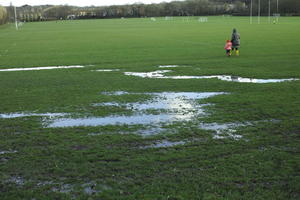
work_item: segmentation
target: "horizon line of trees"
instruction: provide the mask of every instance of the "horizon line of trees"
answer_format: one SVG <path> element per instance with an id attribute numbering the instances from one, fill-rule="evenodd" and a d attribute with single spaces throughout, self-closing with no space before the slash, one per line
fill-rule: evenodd
<path id="1" fill-rule="evenodd" d="M 46 20 L 69 19 L 79 19 L 102 18 L 119 18 L 124 17 L 128 18 L 139 17 L 153 17 L 176 16 L 192 16 L 215 15 L 224 15 L 247 16 L 250 14 L 250 6 L 251 0 L 186 0 L 184 1 L 174 1 L 167 3 L 165 2 L 157 4 L 145 4 L 137 3 L 129 5 L 100 6 L 98 7 L 93 6 L 89 7 L 80 7 L 64 5 L 55 6 L 51 5 L 33 6 L 25 5 L 17 8 L 18 20 L 23 21 L 39 21 Z M 271 14 L 278 13 L 282 15 L 300 15 L 300 0 L 279 0 L 278 11 L 277 8 L 277 0 L 271 0 Z M 0 6 L 0 24 L 6 23 L 8 21 L 14 21 L 14 9 L 12 5 L 5 8 L 5 7 Z M 261 16 L 268 15 L 269 9 L 269 0 L 261 0 Z M 253 15 L 257 15 L 258 11 L 258 0 L 252 0 L 253 4 Z"/>

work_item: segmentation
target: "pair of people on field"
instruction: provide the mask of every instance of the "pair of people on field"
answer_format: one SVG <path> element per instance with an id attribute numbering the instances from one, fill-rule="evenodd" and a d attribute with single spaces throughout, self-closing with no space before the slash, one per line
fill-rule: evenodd
<path id="1" fill-rule="evenodd" d="M 235 53 L 236 54 L 234 55 L 239 56 L 240 40 L 240 36 L 236 29 L 233 29 L 232 37 L 231 40 L 227 40 L 226 43 L 225 47 L 223 48 L 226 50 L 226 54 L 227 56 L 231 56 L 234 51 Z"/>

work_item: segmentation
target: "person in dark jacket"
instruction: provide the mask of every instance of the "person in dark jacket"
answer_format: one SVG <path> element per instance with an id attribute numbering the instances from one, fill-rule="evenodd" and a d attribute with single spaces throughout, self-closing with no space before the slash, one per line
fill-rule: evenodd
<path id="1" fill-rule="evenodd" d="M 233 53 L 235 50 L 235 55 L 238 56 L 239 56 L 240 40 L 240 35 L 235 28 L 234 30 L 233 28 L 232 39 L 231 38 L 232 46 L 232 51 Z"/>

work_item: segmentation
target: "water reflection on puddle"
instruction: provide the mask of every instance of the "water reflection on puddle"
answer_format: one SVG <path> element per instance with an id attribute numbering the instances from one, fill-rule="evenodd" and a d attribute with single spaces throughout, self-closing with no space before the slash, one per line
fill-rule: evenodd
<path id="1" fill-rule="evenodd" d="M 73 65 L 75 66 L 56 66 L 40 67 L 24 68 L 18 68 L 4 69 L 0 69 L 0 72 L 18 71 L 26 71 L 41 70 L 59 69 L 63 69 L 76 68 L 83 68 L 86 66 L 77 65 Z"/>
<path id="2" fill-rule="evenodd" d="M 199 127 L 201 128 L 201 129 L 214 131 L 213 138 L 214 139 L 224 139 L 229 138 L 237 140 L 242 138 L 242 136 L 237 134 L 236 132 L 236 128 L 244 126 L 248 126 L 253 124 L 249 123 L 228 123 L 224 124 L 212 123 L 201 123 Z"/>
<path id="3" fill-rule="evenodd" d="M 64 113 L 11 113 L 7 114 L 0 114 L 0 120 L 1 118 L 8 119 L 12 118 L 27 117 L 31 117 L 35 116 L 44 117 L 51 117 L 49 118 L 57 117 L 61 117 L 67 115 Z"/>
<path id="4" fill-rule="evenodd" d="M 7 183 L 11 183 L 15 184 L 19 186 L 21 186 L 25 185 L 25 181 L 22 177 L 18 176 L 14 176 L 10 177 L 8 180 L 4 181 Z"/>
<path id="5" fill-rule="evenodd" d="M 124 73 L 125 75 L 134 76 L 145 78 L 150 78 L 169 79 L 210 79 L 215 78 L 223 81 L 227 81 L 245 83 L 274 83 L 287 81 L 291 81 L 300 80 L 298 79 L 293 78 L 287 79 L 260 79 L 244 78 L 236 76 L 222 75 L 201 76 L 165 76 L 165 73 L 172 72 L 171 70 L 156 70 L 158 71 L 148 72 L 126 72 Z"/>
<path id="6" fill-rule="evenodd" d="M 199 93 L 191 92 L 182 92 L 178 93 L 174 92 L 165 92 L 161 93 L 143 93 L 153 96 L 151 100 L 141 103 L 129 103 L 123 104 L 115 102 L 109 102 L 93 104 L 95 106 L 110 106 L 127 107 L 128 109 L 139 110 L 162 110 L 175 111 L 180 114 L 187 113 L 191 111 L 197 112 L 201 112 L 201 107 L 204 105 L 197 104 L 194 100 L 208 98 L 217 95 L 224 94 L 226 93 L 214 92 Z M 112 95 L 121 94 L 127 94 L 125 93 L 119 93 L 117 92 Z"/>
<path id="7" fill-rule="evenodd" d="M 9 154 L 17 153 L 17 151 L 13 150 L 9 150 L 11 151 L 0 151 L 0 155 Z"/>
<path id="8" fill-rule="evenodd" d="M 83 118 L 79 118 L 75 119 L 67 118 L 58 119 L 48 125 L 48 127 L 52 128 L 57 127 L 66 127 L 85 126 L 96 126 L 117 125 L 125 125 L 123 124 L 132 125 L 139 124 L 143 125 L 150 124 L 154 123 L 154 124 L 166 122 L 171 122 L 180 120 L 179 116 L 167 114 L 153 115 L 149 114 L 151 115 L 145 115 L 123 116 L 117 116 L 99 117 Z"/>
<path id="9" fill-rule="evenodd" d="M 150 100 L 142 103 L 133 103 L 123 104 L 129 109 L 135 111 L 135 114 L 131 116 L 113 116 L 101 117 L 79 118 L 67 118 L 55 119 L 47 126 L 52 128 L 55 127 L 63 127 L 86 126 L 94 126 L 117 125 L 124 125 L 122 124 L 132 125 L 139 124 L 144 125 L 166 123 L 170 123 L 178 121 L 188 121 L 199 115 L 204 113 L 203 108 L 202 110 L 203 105 L 197 103 L 197 100 L 207 98 L 218 95 L 225 94 L 221 92 L 209 92 L 205 93 L 185 92 L 178 93 L 174 92 L 165 92 L 161 93 L 145 93 L 154 97 Z M 110 103 L 96 104 L 98 106 L 122 106 L 122 104 L 118 104 L 113 102 L 108 102 Z M 154 110 L 162 112 L 159 114 L 150 114 L 144 113 L 148 111 L 150 112 Z M 113 95 L 117 93 L 111 93 Z"/>

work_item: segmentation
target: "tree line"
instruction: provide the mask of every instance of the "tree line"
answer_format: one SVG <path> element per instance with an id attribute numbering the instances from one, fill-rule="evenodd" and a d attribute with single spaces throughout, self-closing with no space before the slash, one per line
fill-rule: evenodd
<path id="1" fill-rule="evenodd" d="M 0 25 L 5 24 L 8 20 L 8 16 L 6 8 L 2 6 L 0 6 Z"/>
<path id="2" fill-rule="evenodd" d="M 32 6 L 26 5 L 17 8 L 18 19 L 22 21 L 37 21 L 46 20 L 69 19 L 109 18 L 119 18 L 124 17 L 128 18 L 135 17 L 151 17 L 174 16 L 192 16 L 215 15 L 225 15 L 248 16 L 250 12 L 250 6 L 251 0 L 187 0 L 185 1 L 175 1 L 168 3 L 165 2 L 157 4 L 143 4 L 139 3 L 128 5 L 101 6 L 97 7 L 93 6 L 89 7 L 78 7 L 65 5 L 55 6 L 51 5 L 39 6 Z M 271 14 L 278 13 L 282 15 L 300 15 L 300 0 L 278 0 L 278 11 L 277 8 L 277 0 L 271 0 Z M 0 24 L 4 23 L 8 20 L 14 20 L 13 7 L 10 6 L 5 8 L 0 7 Z M 261 15 L 268 15 L 269 9 L 269 0 L 261 0 Z M 254 15 L 258 13 L 258 0 L 252 0 L 253 4 L 252 5 Z"/>

